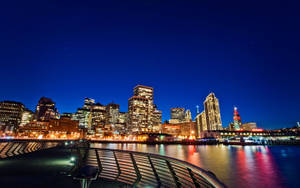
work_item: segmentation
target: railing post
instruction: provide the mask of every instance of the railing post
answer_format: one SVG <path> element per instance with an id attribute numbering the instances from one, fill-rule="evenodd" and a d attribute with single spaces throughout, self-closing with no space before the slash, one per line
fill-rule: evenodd
<path id="1" fill-rule="evenodd" d="M 181 187 L 181 183 L 180 183 L 176 174 L 171 164 L 168 160 L 165 160 L 168 167 L 170 171 L 172 176 L 177 188 L 180 188 Z"/>
<path id="2" fill-rule="evenodd" d="M 188 171 L 190 176 L 193 181 L 194 184 L 196 188 L 200 188 L 200 186 L 197 181 L 195 177 L 194 176 L 193 172 L 192 171 L 190 168 L 187 168 Z"/>
<path id="3" fill-rule="evenodd" d="M 113 151 L 113 153 L 116 164 L 118 170 L 118 174 L 116 178 L 116 179 L 120 176 L 121 172 L 120 166 L 118 160 L 116 156 L 115 151 Z"/>
<path id="4" fill-rule="evenodd" d="M 6 149 L 5 156 L 11 156 L 9 154 L 11 149 L 13 148 L 14 144 L 13 142 L 12 144 L 8 149 L 7 151 Z"/>
<path id="5" fill-rule="evenodd" d="M 98 151 L 99 150 L 95 149 L 96 156 L 99 169 L 99 174 L 100 174 L 102 170 L 102 166 L 101 162 Z"/>
<path id="6" fill-rule="evenodd" d="M 161 183 L 159 176 L 152 161 L 150 156 L 148 154 L 148 159 L 152 169 L 156 178 L 158 185 L 157 187 L 160 187 Z"/>
<path id="7" fill-rule="evenodd" d="M 6 145 L 0 150 L 0 154 L 3 153 L 1 152 L 5 150 L 5 149 L 9 144 L 10 143 L 6 143 Z"/>
<path id="8" fill-rule="evenodd" d="M 133 153 L 129 153 L 130 156 L 135 170 L 137 177 L 137 178 L 133 186 L 136 187 L 136 186 L 139 182 L 141 178 L 141 175 L 139 171 L 138 167 L 134 158 Z"/>

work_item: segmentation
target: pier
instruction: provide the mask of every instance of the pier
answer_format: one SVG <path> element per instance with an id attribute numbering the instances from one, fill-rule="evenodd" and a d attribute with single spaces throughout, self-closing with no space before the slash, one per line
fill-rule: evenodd
<path id="1" fill-rule="evenodd" d="M 47 187 L 68 187 L 72 186 L 77 187 L 107 187 L 111 186 L 128 187 L 146 187 L 144 186 L 156 187 L 226 187 L 213 173 L 200 168 L 187 162 L 170 157 L 154 154 L 131 151 L 99 148 L 92 148 L 88 141 L 50 142 L 52 143 L 36 142 L 21 142 L 15 142 L 1 143 L 3 157 L 0 161 L 2 179 L 1 177 L 0 183 L 3 185 L 15 185 L 12 187 L 16 187 L 21 181 L 22 187 L 40 186 Z M 93 178 L 87 176 L 86 169 L 95 169 Z M 26 175 L 26 181 L 31 180 L 34 182 L 22 182 L 22 175 Z M 12 177 L 16 176 L 20 182 L 14 182 Z M 47 182 L 52 184 L 47 185 Z"/>

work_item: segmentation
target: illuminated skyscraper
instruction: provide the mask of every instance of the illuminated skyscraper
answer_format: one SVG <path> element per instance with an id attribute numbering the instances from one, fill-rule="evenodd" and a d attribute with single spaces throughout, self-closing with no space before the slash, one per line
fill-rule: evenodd
<path id="1" fill-rule="evenodd" d="M 118 119 L 120 110 L 120 105 L 118 104 L 111 103 L 107 105 L 106 106 L 106 124 L 114 124 L 118 123 Z"/>
<path id="2" fill-rule="evenodd" d="M 87 98 L 87 96 L 84 101 L 84 106 L 81 108 L 86 109 L 90 110 L 95 103 L 95 100 L 91 98 Z"/>
<path id="3" fill-rule="evenodd" d="M 154 88 L 146 86 L 138 85 L 134 88 L 134 96 L 128 99 L 128 109 L 129 121 L 128 130 L 132 132 L 151 132 L 153 129 L 153 123 L 156 122 L 158 116 L 158 112 L 154 117 L 153 114 L 154 109 L 153 98 L 153 89 Z"/>
<path id="4" fill-rule="evenodd" d="M 106 106 L 103 105 L 99 103 L 96 103 L 91 106 L 90 112 L 91 114 L 90 113 L 91 123 L 91 129 L 93 129 L 94 131 L 95 127 L 96 127 L 100 125 L 105 125 L 106 123 Z"/>
<path id="5" fill-rule="evenodd" d="M 160 128 L 162 120 L 162 112 L 159 110 L 158 110 L 156 105 L 154 105 L 152 116 L 152 120 L 153 130 L 155 132 L 159 132 L 160 130 Z"/>
<path id="6" fill-rule="evenodd" d="M 235 130 L 239 130 L 241 127 L 242 123 L 241 122 L 241 118 L 238 112 L 237 111 L 237 107 L 234 107 L 234 114 L 233 118 L 234 122 L 233 125 L 234 123 L 234 128 Z"/>
<path id="7" fill-rule="evenodd" d="M 192 121 L 192 115 L 189 109 L 187 109 L 185 113 L 185 119 L 184 117 L 185 121 L 185 122 L 189 122 Z"/>
<path id="8" fill-rule="evenodd" d="M 13 101 L 1 101 L 0 104 L 0 125 L 2 125 L 2 127 L 0 127 L 0 129 L 8 131 L 12 131 L 16 130 L 21 122 L 22 116 L 22 114 L 24 110 L 24 106 L 22 103 Z"/>
<path id="9" fill-rule="evenodd" d="M 171 108 L 171 112 L 170 116 L 172 118 L 168 121 L 171 123 L 179 123 L 184 121 L 185 119 L 185 108 L 181 108 L 177 107 L 178 108 Z"/>
<path id="10" fill-rule="evenodd" d="M 201 113 L 197 115 L 195 119 L 196 123 L 196 136 L 199 137 L 201 132 L 203 131 L 207 131 L 207 127 L 206 118 L 205 111 L 202 111 Z"/>
<path id="11" fill-rule="evenodd" d="M 22 115 L 21 122 L 19 126 L 23 126 L 29 123 L 33 120 L 33 112 L 31 110 L 25 109 L 24 110 L 22 113 Z"/>
<path id="12" fill-rule="evenodd" d="M 59 114 L 55 106 L 55 103 L 50 98 L 42 97 L 39 101 L 37 105 L 35 115 L 35 119 L 38 121 L 49 121 L 51 119 L 57 119 L 59 118 Z"/>
<path id="13" fill-rule="evenodd" d="M 204 102 L 204 108 L 206 119 L 207 126 L 207 130 L 222 130 L 222 125 L 220 112 L 219 103 L 218 99 L 216 98 L 214 93 L 210 93 L 206 98 L 206 99 Z"/>

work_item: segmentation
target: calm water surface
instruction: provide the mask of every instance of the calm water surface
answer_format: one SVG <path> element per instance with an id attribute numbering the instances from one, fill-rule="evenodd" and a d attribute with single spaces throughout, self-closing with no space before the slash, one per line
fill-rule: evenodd
<path id="1" fill-rule="evenodd" d="M 196 146 L 192 145 L 156 145 L 134 144 L 92 144 L 93 147 L 128 150 L 154 153 L 168 156 L 184 160 L 207 170 L 214 172 L 220 180 L 224 182 L 229 187 L 262 187 L 266 188 L 270 187 L 300 187 L 300 146 L 234 146 L 212 145 L 207 146 L 203 145 Z"/>

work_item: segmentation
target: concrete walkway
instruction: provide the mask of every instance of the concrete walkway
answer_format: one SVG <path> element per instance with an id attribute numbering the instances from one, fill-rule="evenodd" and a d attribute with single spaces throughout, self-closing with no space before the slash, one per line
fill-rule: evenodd
<path id="1" fill-rule="evenodd" d="M 70 172 L 74 165 L 71 161 L 72 154 L 70 149 L 58 148 L 53 148 L 51 149 L 43 150 L 4 159 L 0 159 L 0 184 L 3 188 L 7 187 L 14 188 L 55 188 L 80 188 L 80 183 L 69 176 L 66 175 Z M 107 187 L 111 188 L 116 187 L 129 187 L 121 183 L 101 179 L 91 183 L 91 188 L 98 187 Z"/>

